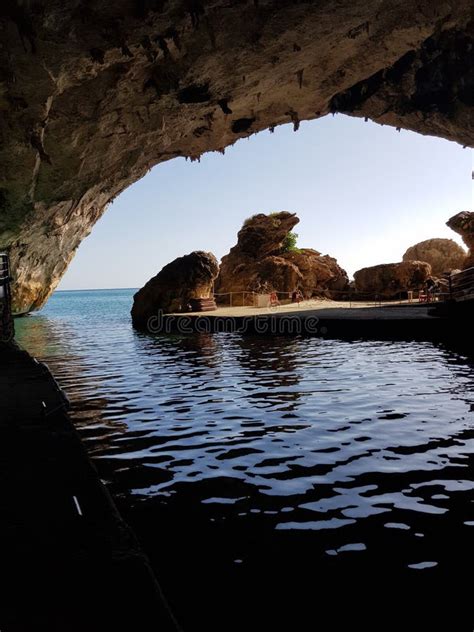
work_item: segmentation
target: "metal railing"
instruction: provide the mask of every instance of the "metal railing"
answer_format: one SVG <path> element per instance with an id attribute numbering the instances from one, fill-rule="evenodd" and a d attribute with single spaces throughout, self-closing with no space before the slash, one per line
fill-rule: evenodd
<path id="1" fill-rule="evenodd" d="M 0 252 L 0 342 L 8 342 L 12 340 L 14 333 L 14 329 L 11 308 L 11 291 L 10 287 L 11 279 L 9 260 L 8 255 Z"/>
<path id="2" fill-rule="evenodd" d="M 304 298 L 299 301 L 294 300 L 293 296 L 293 292 L 284 292 L 280 291 L 270 292 L 239 291 L 235 292 L 217 293 L 213 293 L 212 296 L 216 301 L 218 307 L 271 307 L 276 305 L 270 299 L 270 295 L 276 295 L 278 300 L 278 305 L 282 306 L 300 303 L 304 302 L 306 306 L 312 302 L 318 302 L 318 306 L 321 300 L 339 300 L 347 304 L 348 307 L 353 307 L 353 305 L 364 301 L 372 306 L 381 306 L 386 299 L 382 296 L 377 294 L 368 292 L 364 293 L 351 290 L 337 291 L 330 290 L 324 291 L 316 289 L 310 298 Z M 259 299 L 263 300 L 259 305 Z"/>
<path id="3" fill-rule="evenodd" d="M 0 285 L 4 285 L 10 281 L 10 271 L 8 255 L 4 254 L 5 253 L 0 253 Z"/>
<path id="4" fill-rule="evenodd" d="M 472 267 L 467 269 L 450 275 L 448 279 L 449 287 L 449 300 L 462 301 L 474 299 L 474 267 Z"/>
<path id="5" fill-rule="evenodd" d="M 216 300 L 216 302 L 219 307 L 226 306 L 230 307 L 243 306 L 254 306 L 255 304 L 257 293 L 250 291 L 240 291 L 238 292 L 212 293 L 212 297 Z"/>
<path id="6" fill-rule="evenodd" d="M 366 303 L 370 306 L 379 307 L 398 304 L 403 305 L 421 303 L 425 304 L 438 303 L 449 301 L 461 301 L 474 298 L 474 267 L 458 272 L 445 275 L 442 287 L 429 291 L 424 287 L 412 290 L 402 290 L 389 297 L 373 292 L 361 292 L 352 287 L 345 290 L 315 290 L 311 298 L 304 298 L 303 300 L 306 306 L 312 302 L 328 299 L 340 301 L 350 308 Z M 272 294 L 276 294 L 280 305 L 294 304 L 293 292 L 270 292 L 238 291 L 240 292 L 212 293 L 219 307 L 271 307 L 270 300 L 267 304 L 259 303 L 259 297 L 268 297 Z"/>

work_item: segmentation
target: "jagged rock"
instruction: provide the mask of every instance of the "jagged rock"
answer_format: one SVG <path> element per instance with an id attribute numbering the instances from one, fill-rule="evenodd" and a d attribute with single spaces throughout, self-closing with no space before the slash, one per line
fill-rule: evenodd
<path id="1" fill-rule="evenodd" d="M 299 221 L 295 213 L 281 212 L 268 215 L 259 214 L 247 219 L 238 234 L 238 242 L 222 260 L 219 276 L 216 282 L 216 292 L 220 294 L 235 293 L 232 305 L 251 304 L 253 299 L 247 292 L 266 293 L 274 291 L 288 293 L 298 289 L 307 297 L 330 290 L 345 289 L 348 283 L 347 273 L 340 268 L 335 260 L 327 255 L 323 256 L 315 250 L 307 249 L 285 252 L 284 239 Z M 226 302 L 228 297 L 222 297 L 220 302 Z"/>
<path id="2" fill-rule="evenodd" d="M 421 289 L 426 281 L 431 275 L 431 267 L 428 263 L 420 261 L 406 261 L 406 262 L 383 264 L 364 268 L 354 273 L 355 285 L 357 292 L 374 294 L 388 298 L 395 298 L 403 291 Z"/>
<path id="3" fill-rule="evenodd" d="M 204 151 L 221 150 L 241 138 L 290 121 L 297 130 L 301 121 L 337 112 L 369 118 L 383 124 L 447 138 L 469 146 L 474 144 L 474 118 L 472 114 L 472 0 L 421 0 L 417 2 L 350 0 L 335 2 L 296 2 L 292 0 L 272 0 L 244 2 L 184 0 L 120 2 L 80 0 L 71 3 L 6 0 L 0 7 L 0 249 L 9 248 L 14 276 L 14 306 L 18 312 L 40 307 L 60 280 L 79 245 L 112 200 L 156 164 L 182 155 L 196 160 Z"/>
<path id="4" fill-rule="evenodd" d="M 463 211 L 450 218 L 447 223 L 448 228 L 449 227 L 461 236 L 469 251 L 468 255 L 464 261 L 463 268 L 467 268 L 474 267 L 474 212 L 468 211 Z"/>
<path id="5" fill-rule="evenodd" d="M 196 251 L 176 259 L 167 265 L 141 289 L 135 295 L 131 314 L 133 325 L 139 329 L 148 329 L 149 319 L 157 316 L 159 312 L 166 313 L 186 311 L 190 299 L 209 298 L 214 281 L 217 276 L 219 269 L 217 260 L 213 254 L 200 251 Z"/>
<path id="6" fill-rule="evenodd" d="M 237 255 L 240 259 L 247 257 L 252 260 L 257 258 L 261 259 L 271 255 L 275 255 L 281 253 L 284 240 L 288 233 L 299 223 L 299 219 L 295 213 L 283 212 L 268 214 L 257 214 L 247 219 L 238 233 L 238 241 L 237 245 L 233 247 L 227 257 L 231 257 Z M 223 266 L 228 258 L 224 257 L 222 261 Z"/>
<path id="7" fill-rule="evenodd" d="M 418 243 L 407 249 L 403 256 L 403 261 L 423 261 L 430 264 L 434 276 L 438 277 L 445 273 L 462 267 L 466 258 L 466 252 L 453 239 L 433 238 Z"/>

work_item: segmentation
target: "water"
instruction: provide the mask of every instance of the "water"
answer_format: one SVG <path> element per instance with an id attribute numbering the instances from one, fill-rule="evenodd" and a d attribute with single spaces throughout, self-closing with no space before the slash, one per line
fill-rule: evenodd
<path id="1" fill-rule="evenodd" d="M 17 321 L 17 339 L 31 352 L 47 362 L 72 401 L 72 416 L 102 477 L 106 481 L 127 521 L 133 526 L 151 560 L 163 588 L 185 630 L 330 630 L 357 623 L 383 630 L 398 616 L 426 622 L 448 616 L 450 630 L 471 630 L 474 619 L 469 603 L 470 575 L 473 563 L 474 511 L 474 373 L 471 359 L 442 345 L 425 342 L 388 342 L 246 337 L 228 334 L 151 337 L 132 331 L 129 316 L 133 290 L 55 293 L 42 313 Z"/>

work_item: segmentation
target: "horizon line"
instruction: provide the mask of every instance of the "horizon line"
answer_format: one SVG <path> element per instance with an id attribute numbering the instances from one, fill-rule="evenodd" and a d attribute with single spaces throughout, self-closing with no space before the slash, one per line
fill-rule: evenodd
<path id="1" fill-rule="evenodd" d="M 65 292 L 90 291 L 94 291 L 115 290 L 137 290 L 141 288 L 137 287 L 119 287 L 109 288 L 105 287 L 103 288 L 89 288 L 67 289 L 55 289 L 52 293 Z"/>

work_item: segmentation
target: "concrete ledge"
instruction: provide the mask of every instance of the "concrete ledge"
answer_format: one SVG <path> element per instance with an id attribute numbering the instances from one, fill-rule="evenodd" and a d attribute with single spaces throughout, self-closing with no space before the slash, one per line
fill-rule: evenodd
<path id="1" fill-rule="evenodd" d="M 158 314 L 148 320 L 148 333 L 155 334 L 180 333 L 182 334 L 223 332 L 256 335 L 285 335 L 320 336 L 332 338 L 346 338 L 427 340 L 442 339 L 466 333 L 455 327 L 450 319 L 429 316 L 430 305 L 408 304 L 393 304 L 376 307 L 362 304 L 351 308 L 335 303 L 321 301 L 322 305 L 283 306 L 275 310 L 261 310 L 253 308 L 222 308 L 207 314 L 190 313 L 186 314 Z"/>
<path id="2" fill-rule="evenodd" d="M 212 319 L 197 316 L 183 317 L 174 317 L 164 316 L 163 325 L 157 329 L 151 328 L 148 333 L 155 334 L 177 333 L 182 334 L 203 333 L 236 333 L 246 335 L 287 336 L 316 336 L 328 338 L 346 338 L 385 339 L 425 340 L 444 339 L 453 335 L 458 336 L 459 332 L 453 332 L 448 321 L 444 319 L 434 319 L 430 321 L 413 320 L 407 321 L 396 319 L 373 320 L 315 319 L 311 317 L 288 318 L 275 316 L 267 316 L 255 317 L 250 320 L 239 317 L 231 319 L 224 318 Z"/>
<path id="3" fill-rule="evenodd" d="M 147 559 L 130 529 L 120 517 L 111 498 L 92 465 L 65 409 L 65 400 L 45 365 L 37 362 L 25 352 L 12 345 L 0 345 L 0 552 L 2 564 L 2 584 L 0 592 L 0 630 L 5 631 L 48 631 L 75 632 L 114 630 L 177 630 Z"/>

